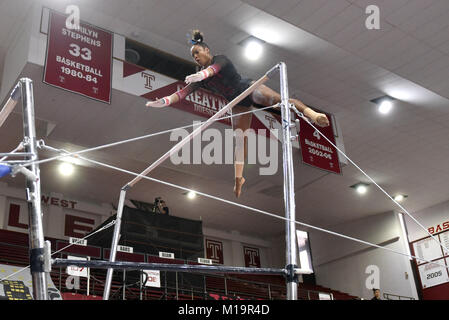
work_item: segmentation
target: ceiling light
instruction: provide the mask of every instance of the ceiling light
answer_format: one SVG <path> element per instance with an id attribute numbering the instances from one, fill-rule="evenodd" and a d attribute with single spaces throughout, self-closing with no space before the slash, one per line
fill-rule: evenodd
<path id="1" fill-rule="evenodd" d="M 264 41 L 257 38 L 253 36 L 250 36 L 239 42 L 239 45 L 242 45 L 244 48 L 244 54 L 247 59 L 253 61 L 258 60 L 261 56 L 263 52 L 263 45 Z"/>
<path id="2" fill-rule="evenodd" d="M 356 187 L 356 191 L 360 194 L 365 194 L 367 191 L 367 187 L 364 185 L 360 185 Z"/>
<path id="3" fill-rule="evenodd" d="M 351 186 L 350 187 L 355 189 L 356 190 L 358 194 L 362 195 L 366 193 L 369 185 L 364 183 L 359 183 Z"/>
<path id="4" fill-rule="evenodd" d="M 254 41 L 250 41 L 246 46 L 245 51 L 245 55 L 247 58 L 248 59 L 252 61 L 257 60 L 261 57 L 263 50 L 262 45 L 258 42 Z"/>
<path id="5" fill-rule="evenodd" d="M 189 199 L 193 199 L 195 198 L 197 194 L 193 191 L 189 191 L 187 194 L 187 196 Z"/>
<path id="6" fill-rule="evenodd" d="M 73 164 L 67 162 L 63 162 L 59 165 L 58 169 L 59 173 L 64 176 L 70 176 L 72 175 L 74 171 L 74 167 Z"/>
<path id="7" fill-rule="evenodd" d="M 407 195 L 399 194 L 398 194 L 394 196 L 394 200 L 398 202 L 402 202 L 404 199 L 408 197 Z"/>
<path id="8" fill-rule="evenodd" d="M 384 115 L 389 114 L 393 108 L 393 102 L 395 99 L 389 96 L 384 96 L 372 100 L 370 101 L 378 106 L 378 112 Z"/>
<path id="9" fill-rule="evenodd" d="M 393 105 L 391 101 L 389 100 L 384 100 L 379 106 L 378 111 L 382 114 L 388 114 L 392 109 Z"/>

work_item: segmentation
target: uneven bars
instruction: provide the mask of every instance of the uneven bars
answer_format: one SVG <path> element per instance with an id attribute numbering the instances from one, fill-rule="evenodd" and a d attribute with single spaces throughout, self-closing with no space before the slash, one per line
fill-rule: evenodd
<path id="1" fill-rule="evenodd" d="M 253 84 L 248 88 L 214 115 L 193 131 L 174 146 L 167 152 L 157 160 L 141 173 L 142 176 L 145 176 L 149 173 L 173 154 L 180 150 L 182 147 L 197 135 L 203 130 L 205 129 L 217 119 L 230 110 L 242 100 L 254 91 L 258 87 L 264 83 L 271 78 L 274 73 L 279 70 L 279 64 L 271 69 L 262 77 Z M 125 185 L 124 189 L 128 189 L 134 185 L 143 178 L 137 177 Z"/>
<path id="2" fill-rule="evenodd" d="M 21 96 L 20 87 L 18 83 L 11 93 L 9 98 L 4 106 L 0 112 L 0 128 L 12 112 L 14 108 L 17 104 Z"/>

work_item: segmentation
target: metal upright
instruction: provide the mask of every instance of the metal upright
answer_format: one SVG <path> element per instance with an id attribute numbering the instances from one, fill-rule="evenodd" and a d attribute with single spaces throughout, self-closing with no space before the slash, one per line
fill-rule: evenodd
<path id="1" fill-rule="evenodd" d="M 121 189 L 119 201 L 115 224 L 109 260 L 111 262 L 116 262 L 116 257 L 117 249 L 120 239 L 121 221 L 124 207 L 124 203 L 126 198 L 126 192 L 129 187 L 125 187 Z M 107 300 L 109 299 L 112 280 L 114 269 L 112 268 L 108 268 L 107 273 L 106 281 L 103 296 L 103 300 Z"/>
<path id="2" fill-rule="evenodd" d="M 42 221 L 41 199 L 40 176 L 39 164 L 31 164 L 29 170 L 38 178 L 32 181 L 28 176 L 26 179 L 26 197 L 28 205 L 29 221 L 29 237 L 30 259 L 30 266 L 32 279 L 33 297 L 36 300 L 48 300 L 47 285 L 47 276 L 44 270 L 44 250 L 45 246 Z M 24 142 L 25 152 L 31 154 L 25 158 L 33 162 L 38 160 L 36 132 L 35 125 L 33 86 L 32 80 L 28 78 L 22 78 L 19 82 L 21 91 L 23 118 Z"/>
<path id="3" fill-rule="evenodd" d="M 295 233 L 296 229 L 294 181 L 293 159 L 292 152 L 292 126 L 291 115 L 288 86 L 287 71 L 286 63 L 280 62 L 280 82 L 281 104 L 282 123 L 283 135 L 283 164 L 284 186 L 284 197 L 286 221 L 286 258 L 287 264 L 286 268 L 287 272 L 287 300 L 297 300 L 297 291 L 298 279 L 295 270 L 297 268 L 296 237 Z"/>

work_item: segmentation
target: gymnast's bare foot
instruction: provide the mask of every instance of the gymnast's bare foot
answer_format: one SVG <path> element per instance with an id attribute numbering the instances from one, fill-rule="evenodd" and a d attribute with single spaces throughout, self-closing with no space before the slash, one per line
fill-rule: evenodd
<path id="1" fill-rule="evenodd" d="M 242 177 L 236 177 L 235 180 L 234 192 L 237 198 L 241 197 L 240 196 L 242 187 L 245 182 L 245 179 Z"/>

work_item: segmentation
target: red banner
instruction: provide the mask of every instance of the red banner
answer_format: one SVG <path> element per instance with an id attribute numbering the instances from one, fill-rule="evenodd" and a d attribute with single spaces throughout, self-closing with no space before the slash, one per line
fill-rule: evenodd
<path id="1" fill-rule="evenodd" d="M 334 147 L 314 129 L 301 118 L 300 119 L 300 128 L 299 139 L 301 148 L 302 160 L 305 163 L 315 167 L 321 169 L 331 172 L 340 174 L 341 170 L 339 161 L 338 152 L 335 147 Z M 330 126 L 322 128 L 316 125 L 314 125 L 317 129 L 335 145 L 336 145 L 331 115 L 327 114 L 326 115 L 330 121 Z"/>
<path id="2" fill-rule="evenodd" d="M 259 268 L 261 267 L 260 258 L 260 252 L 258 248 L 243 246 L 244 251 L 245 267 L 252 267 Z"/>
<path id="3" fill-rule="evenodd" d="M 85 23 L 80 23 L 79 29 L 70 29 L 66 27 L 66 22 L 67 16 L 54 12 L 50 12 L 48 39 L 47 40 L 47 52 L 45 65 L 44 78 L 45 83 L 107 103 L 111 102 L 112 60 L 113 38 L 111 33 Z"/>
<path id="4" fill-rule="evenodd" d="M 219 241 L 208 239 L 205 240 L 206 244 L 206 258 L 211 259 L 214 263 L 218 264 L 222 264 L 224 263 L 223 256 L 223 243 Z"/>

